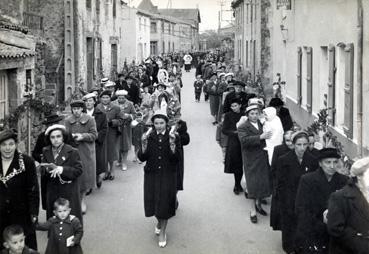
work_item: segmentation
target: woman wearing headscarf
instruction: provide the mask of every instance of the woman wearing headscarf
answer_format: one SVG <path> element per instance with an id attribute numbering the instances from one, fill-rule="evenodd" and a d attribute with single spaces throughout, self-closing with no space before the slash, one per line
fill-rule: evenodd
<path id="1" fill-rule="evenodd" d="M 327 220 L 327 225 L 328 231 L 331 237 L 329 252 L 331 254 L 369 254 L 369 157 L 366 157 L 355 162 L 351 168 L 351 178 L 346 186 L 342 189 L 336 192 L 332 193 L 329 202 Z"/>
<path id="2" fill-rule="evenodd" d="M 66 129 L 64 125 L 55 124 L 49 127 L 45 133 L 47 139 L 51 144 L 44 149 L 43 154 L 43 160 L 41 164 L 41 176 L 46 183 L 46 215 L 48 219 L 54 215 L 54 203 L 59 197 L 64 198 L 70 201 L 71 214 L 77 217 L 82 221 L 81 200 L 80 195 L 79 178 L 83 172 L 81 159 L 78 150 L 69 145 L 64 142 L 66 138 Z"/>
<path id="3" fill-rule="evenodd" d="M 66 130 L 71 133 L 77 145 L 76 148 L 78 149 L 81 159 L 83 168 L 83 172 L 79 180 L 80 185 L 81 197 L 82 212 L 85 213 L 87 209 L 86 204 L 84 200 L 86 193 L 95 188 L 96 184 L 96 160 L 95 141 L 98 135 L 96 127 L 96 123 L 94 118 L 83 112 L 85 107 L 84 101 L 80 100 L 77 100 L 70 103 L 72 114 L 65 119 Z"/>
<path id="4" fill-rule="evenodd" d="M 28 156 L 17 151 L 17 134 L 12 130 L 7 129 L 0 132 L 0 218 L 0 233 L 8 226 L 15 224 L 22 226 L 26 237 L 25 240 L 25 244 L 29 247 L 36 250 L 37 248 L 37 244 L 34 223 L 36 223 L 39 211 L 39 188 L 35 164 L 34 160 Z M 0 250 L 4 247 L 1 243 Z M 0 242 L 2 239 L 2 233 L 0 236 Z"/>
<path id="5" fill-rule="evenodd" d="M 144 169 L 144 197 L 145 217 L 155 216 L 158 222 L 155 228 L 155 232 L 159 237 L 159 247 L 165 247 L 167 243 L 166 231 L 168 220 L 175 215 L 176 205 L 177 181 L 177 176 L 178 164 L 181 160 L 180 143 L 179 137 L 168 130 L 168 118 L 165 111 L 158 111 L 152 116 L 153 127 L 142 136 L 142 146 L 138 154 L 140 161 L 146 162 Z"/>
<path id="6" fill-rule="evenodd" d="M 257 223 L 257 212 L 264 216 L 268 215 L 262 207 L 262 199 L 270 196 L 272 191 L 271 186 L 271 178 L 270 169 L 267 152 L 264 150 L 265 146 L 265 140 L 271 137 L 271 132 L 263 132 L 262 124 L 259 119 L 260 113 L 259 105 L 252 105 L 246 108 L 247 121 L 238 126 L 238 135 L 242 146 L 242 150 L 244 161 L 244 167 L 246 182 L 247 183 L 248 197 L 254 200 L 254 206 L 250 212 L 250 219 L 252 223 Z"/>

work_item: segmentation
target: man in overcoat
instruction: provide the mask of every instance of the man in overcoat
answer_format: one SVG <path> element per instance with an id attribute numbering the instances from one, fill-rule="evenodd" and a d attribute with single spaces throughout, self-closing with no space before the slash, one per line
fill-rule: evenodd
<path id="1" fill-rule="evenodd" d="M 336 148 L 325 148 L 319 151 L 319 168 L 315 171 L 302 176 L 299 185 L 297 193 L 295 207 L 297 219 L 296 244 L 299 252 L 304 254 L 317 253 L 327 254 L 329 245 L 329 236 L 326 225 L 324 221 L 325 217 L 324 213 L 328 207 L 328 201 L 330 194 L 344 187 L 348 179 L 347 177 L 342 175 L 337 172 L 339 160 L 341 157 Z"/>

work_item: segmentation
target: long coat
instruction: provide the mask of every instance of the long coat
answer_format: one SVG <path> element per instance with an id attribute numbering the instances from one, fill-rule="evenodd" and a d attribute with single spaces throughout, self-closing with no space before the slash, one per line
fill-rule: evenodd
<path id="1" fill-rule="evenodd" d="M 225 158 L 225 162 L 224 173 L 232 173 L 243 174 L 243 166 L 241 146 L 238 136 L 236 124 L 240 119 L 243 113 L 236 113 L 232 111 L 225 114 L 223 123 L 222 128 L 222 133 L 228 137 L 227 142 Z"/>
<path id="2" fill-rule="evenodd" d="M 281 214 L 280 210 L 279 197 L 280 195 L 277 186 L 277 173 L 279 158 L 283 155 L 292 150 L 284 143 L 280 145 L 275 147 L 274 148 L 274 149 L 271 166 L 271 170 L 273 187 L 273 191 L 271 203 L 270 220 L 270 225 L 273 229 L 274 230 L 281 230 Z"/>
<path id="3" fill-rule="evenodd" d="M 79 179 L 80 185 L 80 191 L 84 192 L 94 188 L 96 185 L 96 160 L 95 141 L 98 135 L 94 118 L 84 113 L 83 113 L 81 117 L 77 118 L 73 115 L 69 116 L 65 121 L 65 125 L 67 130 L 73 134 L 78 133 L 82 134 L 82 141 L 76 141 L 78 149 L 82 163 L 83 169 L 83 173 Z"/>
<path id="4" fill-rule="evenodd" d="M 179 163 L 178 162 L 177 179 L 177 189 L 178 191 L 182 191 L 184 188 L 183 189 L 184 173 L 184 151 L 183 146 L 185 146 L 189 144 L 190 142 L 190 137 L 188 132 L 187 131 L 187 124 L 185 121 L 181 120 L 179 120 L 179 127 L 177 130 L 180 140 L 180 147 L 181 159 Z"/>
<path id="5" fill-rule="evenodd" d="M 329 237 L 326 225 L 323 221 L 323 213 L 328 207 L 328 201 L 330 194 L 344 187 L 347 182 L 348 178 L 338 173 L 334 174 L 329 182 L 323 170 L 320 168 L 314 172 L 306 174 L 301 177 L 297 193 L 295 207 L 298 223 L 297 221 L 296 241 L 295 243 L 298 248 L 302 250 L 302 253 L 311 253 L 308 251 L 316 248 L 323 251 L 324 253 L 328 253 L 329 241 Z"/>
<path id="6" fill-rule="evenodd" d="M 357 186 L 356 186 L 351 179 L 348 184 L 342 189 L 332 194 L 329 201 L 328 212 L 327 218 L 328 218 L 327 228 L 331 237 L 330 246 L 330 254 L 369 254 L 369 204 Z"/>
<path id="7" fill-rule="evenodd" d="M 129 151 L 132 145 L 132 132 L 131 123 L 136 113 L 134 105 L 131 101 L 127 100 L 122 104 L 117 104 L 120 108 L 121 112 L 121 116 L 123 120 L 123 124 L 119 127 L 120 131 L 120 148 L 119 148 L 121 152 L 125 152 Z M 131 116 L 124 118 L 123 114 L 130 114 Z"/>
<path id="8" fill-rule="evenodd" d="M 16 151 L 13 159 L 5 176 L 3 176 L 2 160 L 0 155 L 0 232 L 3 232 L 4 228 L 15 223 L 23 227 L 26 237 L 26 244 L 33 249 L 37 249 L 36 236 L 34 228 L 31 221 L 31 215 L 38 216 L 40 199 L 39 196 L 39 188 L 34 160 L 27 155 L 21 154 Z M 20 164 L 20 155 L 24 164 L 24 169 Z M 2 234 L 1 233 L 0 240 L 2 239 Z"/>
<path id="9" fill-rule="evenodd" d="M 207 85 L 206 83 L 207 91 L 207 92 L 209 96 L 210 108 L 210 112 L 212 116 L 217 116 L 219 108 L 220 100 L 220 95 L 218 91 L 218 84 L 212 81 L 209 81 Z"/>
<path id="10" fill-rule="evenodd" d="M 279 200 L 281 215 L 282 247 L 287 252 L 291 252 L 295 250 L 295 239 L 297 220 L 295 212 L 295 200 L 298 187 L 301 176 L 307 173 L 314 171 L 318 168 L 318 160 L 307 151 L 304 154 L 301 165 L 294 150 L 280 157 L 277 172 L 277 191 L 280 193 Z"/>
<path id="11" fill-rule="evenodd" d="M 43 162 L 50 163 L 54 163 L 55 165 L 63 167 L 63 171 L 59 178 L 51 178 L 49 173 L 47 173 L 43 170 L 41 176 L 46 183 L 46 204 L 47 206 L 46 211 L 47 219 L 53 216 L 53 205 L 56 199 L 61 197 L 67 199 L 70 203 L 71 213 L 79 218 L 82 223 L 82 217 L 80 195 L 80 189 L 78 179 L 81 175 L 83 171 L 82 164 L 78 150 L 65 143 L 57 158 L 55 160 L 54 158 L 51 146 L 45 147 L 43 153 Z"/>
<path id="12" fill-rule="evenodd" d="M 106 108 L 102 104 L 98 104 L 97 108 L 101 111 L 106 114 L 108 125 L 108 129 L 105 142 L 107 146 L 107 160 L 109 163 L 113 163 L 114 161 L 118 159 L 119 143 L 118 134 L 119 136 L 118 127 L 122 125 L 123 121 L 122 116 L 120 113 L 120 108 L 112 103 L 109 103 Z"/>
<path id="13" fill-rule="evenodd" d="M 106 152 L 107 146 L 105 141 L 106 139 L 107 131 L 108 127 L 106 114 L 101 111 L 100 109 L 96 108 L 95 107 L 93 114 L 96 123 L 96 127 L 98 135 L 96 140 L 95 141 L 96 163 L 96 175 L 100 175 L 100 174 L 104 173 L 107 167 Z"/>
<path id="14" fill-rule="evenodd" d="M 258 120 L 258 125 L 259 129 L 256 129 L 248 119 L 245 123 L 241 124 L 238 128 L 238 134 L 240 141 L 242 149 L 243 156 L 244 161 L 243 162 L 248 194 L 250 198 L 258 199 L 263 198 L 270 196 L 272 192 L 270 168 L 267 153 L 264 149 L 265 145 L 265 140 L 261 140 L 260 136 L 263 132 L 261 123 Z"/>
<path id="15" fill-rule="evenodd" d="M 278 115 L 282 123 L 282 124 L 284 131 L 291 130 L 293 126 L 293 122 L 289 111 L 288 108 L 282 107 L 279 112 Z"/>
<path id="16" fill-rule="evenodd" d="M 175 215 L 175 210 L 177 187 L 177 174 L 178 164 L 181 160 L 180 141 L 178 135 L 176 138 L 176 147 L 174 153 L 170 150 L 169 135 L 168 129 L 161 138 L 155 131 L 150 134 L 147 141 L 147 147 L 146 151 L 139 150 L 138 157 L 141 161 L 146 162 L 144 169 L 144 200 L 145 216 L 148 217 L 154 216 L 159 219 L 169 219 Z"/>

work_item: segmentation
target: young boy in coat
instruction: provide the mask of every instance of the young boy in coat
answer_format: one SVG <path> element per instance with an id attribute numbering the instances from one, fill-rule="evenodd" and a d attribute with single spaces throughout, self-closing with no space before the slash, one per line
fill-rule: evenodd
<path id="1" fill-rule="evenodd" d="M 4 242 L 3 244 L 5 248 L 1 252 L 1 254 L 38 254 L 38 252 L 29 248 L 25 245 L 25 237 L 24 232 L 22 227 L 18 225 L 12 225 L 7 227 L 6 227 L 3 232 L 3 236 Z"/>
<path id="2" fill-rule="evenodd" d="M 200 101 L 202 90 L 204 83 L 205 82 L 201 79 L 201 75 L 197 75 L 196 78 L 195 83 L 194 81 L 195 97 L 195 101 L 198 102 Z"/>

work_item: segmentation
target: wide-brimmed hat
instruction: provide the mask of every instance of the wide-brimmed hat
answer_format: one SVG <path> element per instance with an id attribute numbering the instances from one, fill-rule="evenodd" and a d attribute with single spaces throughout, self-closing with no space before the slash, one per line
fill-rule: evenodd
<path id="1" fill-rule="evenodd" d="M 115 82 L 108 80 L 104 85 L 105 88 L 110 87 L 114 87 L 116 85 Z"/>
<path id="2" fill-rule="evenodd" d="M 17 138 L 17 132 L 15 130 L 11 129 L 6 129 L 0 132 L 0 144 L 5 141 L 9 139 L 14 139 L 16 142 Z"/>
<path id="3" fill-rule="evenodd" d="M 355 176 L 354 177 L 358 176 L 362 176 L 369 168 L 369 157 L 365 157 L 365 158 L 360 159 L 355 162 L 354 163 L 351 168 L 350 171 L 351 176 Z"/>
<path id="4" fill-rule="evenodd" d="M 102 78 L 101 81 L 102 84 L 105 84 L 108 80 L 109 82 L 109 78 Z"/>
<path id="5" fill-rule="evenodd" d="M 53 113 L 50 114 L 45 116 L 45 120 L 42 122 L 44 125 L 48 125 L 59 122 L 64 119 L 62 118 L 64 117 L 57 115 L 59 114 Z"/>
<path id="6" fill-rule="evenodd" d="M 234 73 L 230 72 L 226 74 L 225 73 L 225 77 L 231 76 L 234 77 Z"/>
<path id="7" fill-rule="evenodd" d="M 156 118 L 160 118 L 165 120 L 167 124 L 169 121 L 169 117 L 168 119 L 167 113 L 166 111 L 162 109 L 157 109 L 159 110 L 156 110 L 151 118 L 151 122 L 154 123 L 154 121 Z"/>
<path id="8" fill-rule="evenodd" d="M 45 134 L 46 136 L 50 134 L 52 131 L 57 130 L 62 130 L 62 132 L 65 132 L 66 131 L 66 127 L 64 125 L 60 124 L 55 124 L 51 126 L 46 129 Z"/>
<path id="9" fill-rule="evenodd" d="M 92 98 L 96 99 L 97 95 L 94 93 L 90 93 L 86 94 L 85 96 L 83 96 L 82 100 L 86 101 L 87 100 L 91 98 Z"/>
<path id="10" fill-rule="evenodd" d="M 85 105 L 84 101 L 82 100 L 73 100 L 70 104 L 70 106 L 71 108 L 76 107 L 82 107 L 82 109 Z"/>
<path id="11" fill-rule="evenodd" d="M 337 159 L 341 158 L 341 156 L 338 150 L 339 149 L 333 148 L 324 148 L 319 151 L 318 160 L 320 160 L 328 158 L 337 158 Z"/>
<path id="12" fill-rule="evenodd" d="M 269 104 L 269 106 L 274 107 L 283 106 L 284 104 L 284 102 L 279 98 L 272 98 Z"/>
<path id="13" fill-rule="evenodd" d="M 251 105 L 247 107 L 245 111 L 247 115 L 251 110 L 259 109 L 258 110 L 260 109 L 258 105 Z"/>

